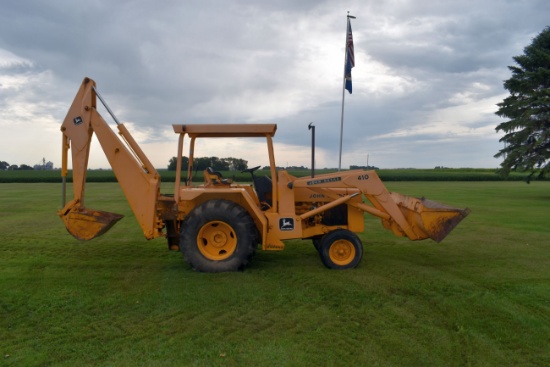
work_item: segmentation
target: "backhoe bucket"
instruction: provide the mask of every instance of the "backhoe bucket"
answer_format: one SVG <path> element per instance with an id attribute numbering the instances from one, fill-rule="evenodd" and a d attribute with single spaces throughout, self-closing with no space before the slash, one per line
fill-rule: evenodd
<path id="1" fill-rule="evenodd" d="M 392 197 L 397 204 L 415 234 L 419 238 L 410 238 L 414 240 L 419 240 L 429 238 L 439 243 L 471 212 L 468 208 L 462 209 L 456 208 L 423 198 L 419 199 L 396 193 L 391 193 Z"/>
<path id="2" fill-rule="evenodd" d="M 77 239 L 84 241 L 90 240 L 103 234 L 109 230 L 115 223 L 123 217 L 123 215 L 102 211 L 99 211 L 76 206 L 66 210 L 65 208 L 59 211 L 58 214 L 62 219 L 68 232 Z"/>

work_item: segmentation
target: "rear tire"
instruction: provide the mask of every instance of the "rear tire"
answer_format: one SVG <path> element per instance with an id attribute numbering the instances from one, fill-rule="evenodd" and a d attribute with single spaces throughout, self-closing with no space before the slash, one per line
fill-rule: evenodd
<path id="1" fill-rule="evenodd" d="M 319 248 L 319 253 L 322 261 L 325 266 L 331 269 L 347 269 L 354 268 L 360 263 L 363 253 L 362 243 L 356 234 L 348 230 L 339 229 L 329 233 L 322 237 Z"/>
<path id="2" fill-rule="evenodd" d="M 182 224 L 180 236 L 180 249 L 185 259 L 194 270 L 204 272 L 228 272 L 242 270 L 248 263 L 254 253 L 257 242 L 257 230 L 251 217 L 245 209 L 232 201 L 224 200 L 209 200 L 192 210 Z"/>

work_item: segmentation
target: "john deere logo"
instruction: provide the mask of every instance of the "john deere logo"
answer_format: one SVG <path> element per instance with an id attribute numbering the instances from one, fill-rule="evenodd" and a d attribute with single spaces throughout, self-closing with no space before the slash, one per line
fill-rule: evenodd
<path id="1" fill-rule="evenodd" d="M 294 219 L 292 218 L 280 218 L 279 221 L 279 229 L 282 231 L 290 231 L 294 230 Z"/>
<path id="2" fill-rule="evenodd" d="M 74 125 L 79 125 L 83 123 L 83 121 L 81 117 L 79 116 L 75 118 L 74 119 Z"/>

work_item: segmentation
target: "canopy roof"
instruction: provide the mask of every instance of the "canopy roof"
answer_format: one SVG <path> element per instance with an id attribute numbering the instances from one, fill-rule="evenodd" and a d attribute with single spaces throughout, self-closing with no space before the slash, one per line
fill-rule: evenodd
<path id="1" fill-rule="evenodd" d="M 183 134 L 187 134 L 191 137 L 264 137 L 267 135 L 274 136 L 277 128 L 277 124 L 192 124 L 178 125 L 174 124 L 173 127 L 175 133 Z"/>

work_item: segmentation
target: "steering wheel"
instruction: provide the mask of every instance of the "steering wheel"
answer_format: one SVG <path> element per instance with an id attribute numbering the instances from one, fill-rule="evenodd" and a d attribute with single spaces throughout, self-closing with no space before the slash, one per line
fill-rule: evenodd
<path id="1" fill-rule="evenodd" d="M 257 170 L 262 166 L 257 166 L 252 168 L 248 168 L 246 169 L 241 171 L 241 173 L 245 173 L 247 172 L 252 174 L 252 173 Z"/>

